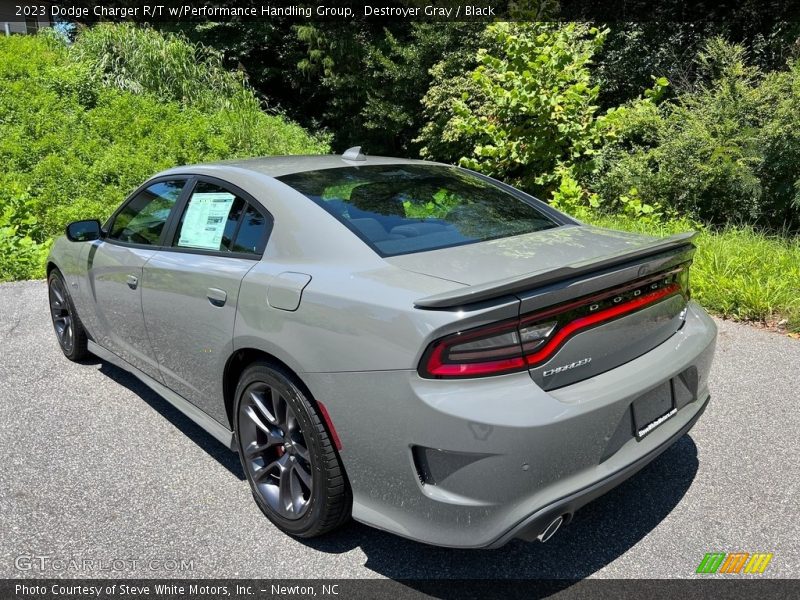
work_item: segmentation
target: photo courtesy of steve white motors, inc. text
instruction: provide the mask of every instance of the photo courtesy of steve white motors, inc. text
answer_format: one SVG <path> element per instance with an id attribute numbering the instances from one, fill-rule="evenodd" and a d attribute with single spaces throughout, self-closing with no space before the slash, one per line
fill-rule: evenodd
<path id="1" fill-rule="evenodd" d="M 15 595 L 37 597 L 47 595 L 76 597 L 80 596 L 93 597 L 146 597 L 154 594 L 159 597 L 168 596 L 205 596 L 216 598 L 231 596 L 239 597 L 253 595 L 259 593 L 279 596 L 294 595 L 306 597 L 317 596 L 339 596 L 341 585 L 334 583 L 314 585 L 304 584 L 287 585 L 274 583 L 257 586 L 236 584 L 232 585 L 216 583 L 205 584 L 201 583 L 180 584 L 174 583 L 151 583 L 142 581 L 135 584 L 115 583 L 80 584 L 63 582 L 44 585 L 38 584 L 14 584 Z"/>
<path id="2" fill-rule="evenodd" d="M 136 6 L 116 6 L 100 4 L 89 6 L 62 3 L 57 5 L 15 4 L 15 15 L 21 17 L 46 17 L 56 19 L 84 20 L 93 18 L 121 20 L 130 19 L 172 19 L 176 20 L 204 18 L 225 19 L 234 18 L 305 17 L 340 18 L 367 17 L 396 18 L 402 19 L 426 17 L 444 19 L 473 18 L 490 18 L 496 16 L 495 7 L 466 4 L 450 6 L 390 6 L 365 4 L 359 7 L 342 6 L 319 4 L 315 6 L 283 5 L 277 6 L 268 4 L 245 6 L 221 6 L 178 4 L 140 4 Z"/>

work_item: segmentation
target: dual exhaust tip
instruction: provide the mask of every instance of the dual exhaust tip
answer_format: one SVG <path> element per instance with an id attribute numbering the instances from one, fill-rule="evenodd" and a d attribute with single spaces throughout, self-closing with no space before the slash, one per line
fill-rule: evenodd
<path id="1" fill-rule="evenodd" d="M 541 542 L 546 542 L 554 536 L 560 528 L 565 522 L 565 518 L 569 515 L 559 515 L 550 522 L 542 531 L 536 538 Z"/>

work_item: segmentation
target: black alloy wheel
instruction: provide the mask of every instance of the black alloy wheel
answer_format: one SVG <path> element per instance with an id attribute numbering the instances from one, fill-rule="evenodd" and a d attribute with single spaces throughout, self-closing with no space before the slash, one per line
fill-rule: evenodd
<path id="1" fill-rule="evenodd" d="M 87 345 L 88 341 L 87 335 L 78 316 L 62 275 L 58 270 L 53 270 L 48 277 L 48 297 L 53 326 L 58 341 L 62 351 L 67 358 L 73 361 L 81 360 L 88 355 Z"/>
<path id="2" fill-rule="evenodd" d="M 293 376 L 279 367 L 267 363 L 257 362 L 245 369 L 240 379 L 236 394 L 235 429 L 240 458 L 256 502 L 267 517 L 283 531 L 299 537 L 313 537 L 336 528 L 348 519 L 351 506 L 351 495 L 340 460 L 325 424 L 314 403 Z"/>

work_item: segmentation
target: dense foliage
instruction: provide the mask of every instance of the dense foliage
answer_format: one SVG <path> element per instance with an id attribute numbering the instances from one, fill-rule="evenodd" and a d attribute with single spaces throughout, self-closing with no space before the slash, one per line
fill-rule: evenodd
<path id="1" fill-rule="evenodd" d="M 402 154 L 465 164 L 518 183 L 563 208 L 621 210 L 632 216 L 668 216 L 676 213 L 719 224 L 746 222 L 774 230 L 799 227 L 794 197 L 795 168 L 785 151 L 791 151 L 793 59 L 798 51 L 799 24 L 772 20 L 743 6 L 739 18 L 722 21 L 618 23 L 605 26 L 533 23 L 430 23 L 353 21 L 296 25 L 290 21 L 255 24 L 229 23 L 186 27 L 189 34 L 224 51 L 228 66 L 246 70 L 267 103 L 280 106 L 304 125 L 331 132 L 336 150 L 361 143 L 371 153 Z"/>
<path id="2" fill-rule="evenodd" d="M 441 61 L 475 54 L 485 23 L 430 23 L 409 21 L 369 22 L 362 21 L 294 23 L 290 21 L 273 20 L 268 23 L 221 23 L 194 25 L 169 25 L 180 28 L 192 39 L 224 50 L 226 63 L 231 68 L 244 69 L 266 103 L 281 110 L 302 124 L 313 129 L 323 128 L 332 134 L 334 148 L 341 149 L 361 144 L 373 154 L 412 155 L 419 153 L 420 144 L 416 139 L 427 121 L 421 110 L 421 101 L 432 81 L 431 69 Z"/>
<path id="3" fill-rule="evenodd" d="M 710 223 L 752 223 L 774 230 L 796 230 L 800 224 L 800 134 L 800 65 L 792 61 L 786 70 L 766 73 L 749 63 L 745 49 L 715 38 L 708 42 L 696 61 L 700 78 L 692 90 L 681 93 L 672 101 L 660 104 L 642 103 L 627 111 L 619 123 L 620 131 L 616 142 L 606 145 L 602 152 L 600 171 L 591 183 L 603 198 L 615 199 L 634 190 L 641 197 Z"/>
<path id="4" fill-rule="evenodd" d="M 153 172 L 176 163 L 261 154 L 327 151 L 362 144 L 368 153 L 415 156 L 468 166 L 522 187 L 584 220 L 657 231 L 665 227 L 701 227 L 705 233 L 695 269 L 700 299 L 724 314 L 766 320 L 777 314 L 790 315 L 794 327 L 800 327 L 796 235 L 800 225 L 800 68 L 797 58 L 800 24 L 770 22 L 754 13 L 727 23 L 426 23 L 403 21 L 296 22 L 292 21 L 162 24 L 162 32 L 144 27 L 101 25 L 80 31 L 70 46 L 52 36 L 0 39 L 0 158 L 7 167 L 0 175 L 0 280 L 36 275 L 49 239 L 75 216 L 106 215 L 131 188 Z M 317 134 L 311 135 L 279 115 L 284 115 Z"/>
<path id="5" fill-rule="evenodd" d="M 72 48 L 52 35 L 0 38 L 0 163 L 4 167 L 0 174 L 0 280 L 38 276 L 50 237 L 61 232 L 68 221 L 89 217 L 105 218 L 133 188 L 155 172 L 172 166 L 231 157 L 295 153 L 315 153 L 327 150 L 326 140 L 315 138 L 281 117 L 266 114 L 242 82 L 217 65 L 211 53 L 199 62 L 197 53 L 180 39 L 126 27 L 100 26 L 84 33 Z M 213 95 L 202 90 L 208 83 L 221 83 Z"/>
<path id="6" fill-rule="evenodd" d="M 589 66 L 596 49 L 602 45 L 605 33 L 584 25 L 572 24 L 562 25 L 530 23 L 496 23 L 487 28 L 497 50 L 479 50 L 477 57 L 478 67 L 467 75 L 478 85 L 480 103 L 470 101 L 469 91 L 454 100 L 454 117 L 448 125 L 472 141 L 473 149 L 460 161 L 464 166 L 481 171 L 529 190 L 544 198 L 550 198 L 564 171 L 573 173 L 591 168 L 593 155 L 604 139 L 605 119 L 597 115 L 597 97 L 600 87 L 593 84 Z"/>

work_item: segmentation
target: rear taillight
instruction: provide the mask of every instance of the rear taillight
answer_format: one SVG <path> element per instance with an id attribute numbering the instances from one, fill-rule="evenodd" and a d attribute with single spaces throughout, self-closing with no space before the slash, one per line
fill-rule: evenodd
<path id="1" fill-rule="evenodd" d="M 581 298 L 515 319 L 449 335 L 432 343 L 424 354 L 418 370 L 420 375 L 427 378 L 443 378 L 476 377 L 509 373 L 528 369 L 544 363 L 556 353 L 567 340 L 578 333 L 634 312 L 679 293 L 689 300 L 688 264 L 679 268 L 635 281 L 623 286 Z"/>

